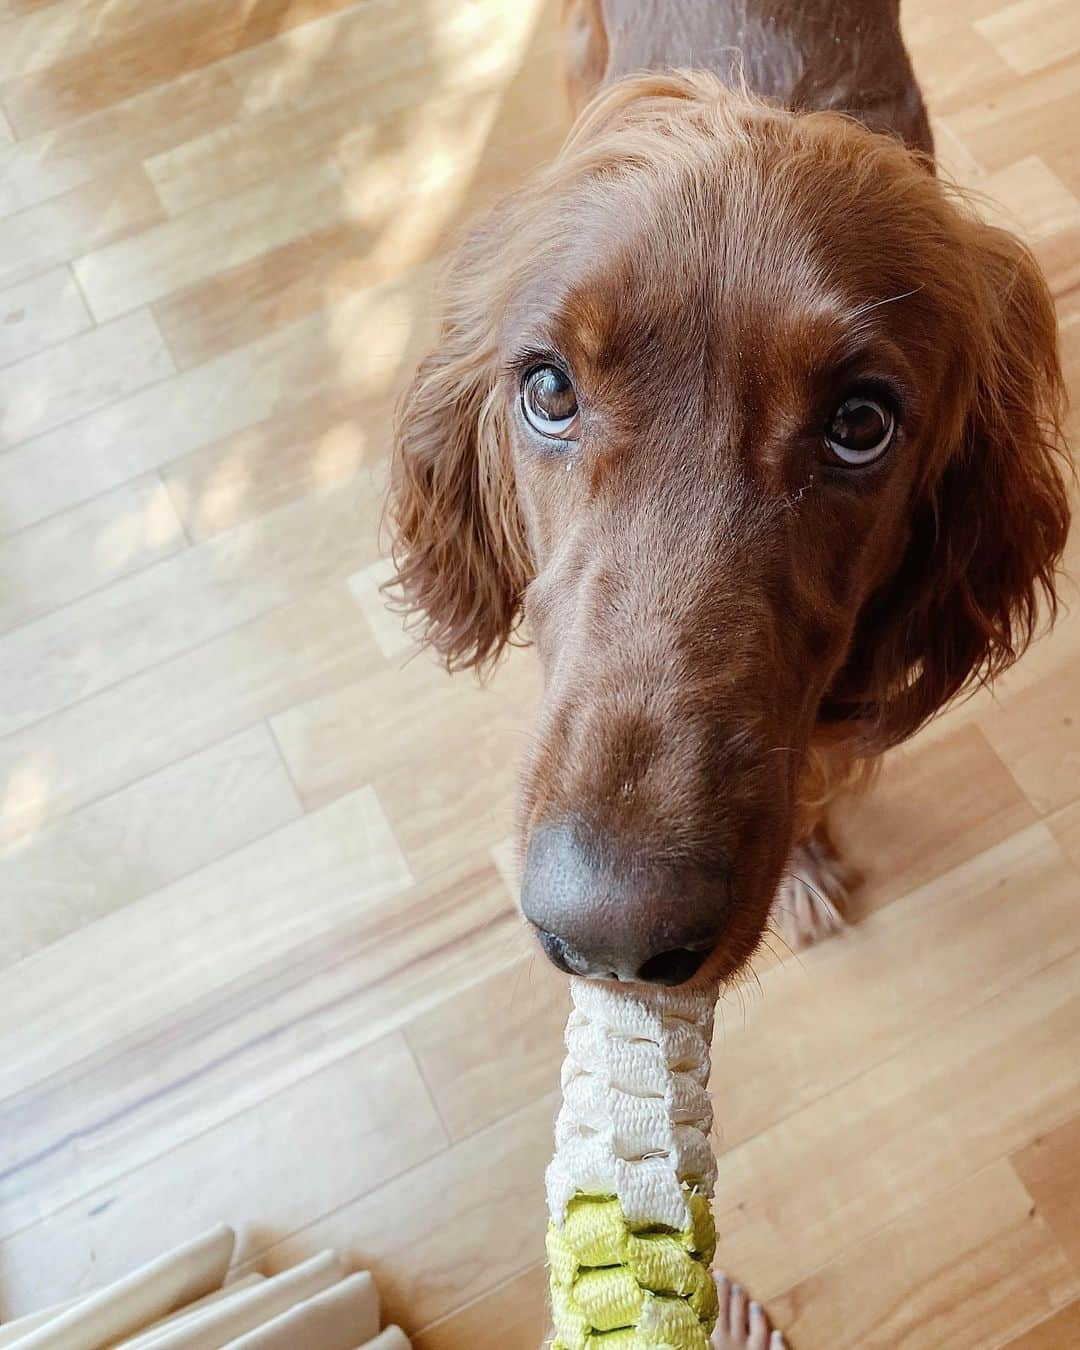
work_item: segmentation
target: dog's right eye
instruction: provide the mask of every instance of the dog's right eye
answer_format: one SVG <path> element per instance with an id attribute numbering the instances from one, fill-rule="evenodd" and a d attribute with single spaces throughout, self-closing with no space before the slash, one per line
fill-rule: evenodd
<path id="1" fill-rule="evenodd" d="M 857 467 L 869 465 L 881 458 L 890 447 L 896 430 L 897 420 L 892 408 L 881 399 L 857 393 L 848 396 L 834 411 L 825 434 L 825 448 L 827 456 L 831 461 L 845 467 Z"/>
<path id="2" fill-rule="evenodd" d="M 578 425 L 578 406 L 576 394 L 569 376 L 558 367 L 550 364 L 536 365 L 526 372 L 521 384 L 521 405 L 524 416 L 532 428 L 545 438 L 563 441 L 576 440 Z"/>

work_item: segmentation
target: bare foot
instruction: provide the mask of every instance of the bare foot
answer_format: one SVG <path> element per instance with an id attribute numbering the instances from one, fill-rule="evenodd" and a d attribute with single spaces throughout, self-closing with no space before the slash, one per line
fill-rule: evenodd
<path id="1" fill-rule="evenodd" d="M 711 1344 L 714 1350 L 787 1350 L 787 1344 L 780 1332 L 771 1328 L 765 1313 L 759 1304 L 748 1299 L 739 1285 L 728 1281 L 723 1274 L 715 1276 L 719 1303 L 719 1313 Z"/>
<path id="2" fill-rule="evenodd" d="M 774 902 L 770 918 L 773 927 L 793 951 L 805 949 L 849 927 L 843 911 L 854 879 L 850 870 L 835 852 L 824 831 L 816 831 L 812 836 L 794 847 Z"/>

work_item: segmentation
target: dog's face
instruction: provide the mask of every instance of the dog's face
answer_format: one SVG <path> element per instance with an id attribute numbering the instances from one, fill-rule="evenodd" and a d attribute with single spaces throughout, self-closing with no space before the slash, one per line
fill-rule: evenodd
<path id="1" fill-rule="evenodd" d="M 1048 585 L 1068 520 L 1063 486 L 1053 458 L 1058 390 L 1052 309 L 1034 264 L 1013 240 L 970 219 L 902 148 L 831 116 L 794 117 L 736 99 L 703 79 L 627 81 L 586 111 L 560 163 L 491 217 L 466 246 L 451 279 L 444 343 L 421 370 L 401 417 L 396 505 L 402 584 L 450 662 L 474 663 L 502 645 L 522 608 L 545 670 L 545 696 L 523 780 L 524 908 L 556 963 L 581 973 L 670 982 L 731 973 L 756 947 L 792 841 L 807 748 L 837 707 L 856 713 L 838 734 L 867 754 L 903 738 L 972 678 L 1007 662 L 1030 631 L 1039 584 Z"/>

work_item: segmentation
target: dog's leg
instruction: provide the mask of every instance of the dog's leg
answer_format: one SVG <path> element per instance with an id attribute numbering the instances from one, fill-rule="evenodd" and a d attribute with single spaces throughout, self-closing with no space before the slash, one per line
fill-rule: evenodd
<path id="1" fill-rule="evenodd" d="M 792 951 L 803 949 L 838 933 L 848 926 L 845 909 L 849 894 L 859 882 L 858 873 L 841 858 L 828 828 L 828 812 L 839 796 L 865 790 L 873 780 L 877 762 L 854 758 L 845 739 L 833 730 L 816 737 L 807 754 L 799 784 L 796 839 L 771 911 L 771 926 Z"/>
<path id="2" fill-rule="evenodd" d="M 846 901 L 856 879 L 854 872 L 836 852 L 822 818 L 809 836 L 794 847 L 778 890 L 771 914 L 771 925 L 792 951 L 798 951 L 834 935 L 848 926 L 845 911 Z"/>

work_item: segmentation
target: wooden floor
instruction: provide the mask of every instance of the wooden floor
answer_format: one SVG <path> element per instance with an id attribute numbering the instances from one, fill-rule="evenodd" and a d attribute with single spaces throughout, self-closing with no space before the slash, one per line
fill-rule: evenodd
<path id="1" fill-rule="evenodd" d="M 515 768 L 538 683 L 532 656 L 518 652 L 486 692 L 417 658 L 380 604 L 380 514 L 392 398 L 429 336 L 431 275 L 460 221 L 554 151 L 563 123 L 553 2 L 487 0 L 2 0 L 0 23 L 0 1315 L 18 1314 L 101 1282 L 223 1217 L 242 1229 L 240 1259 L 270 1271 L 332 1243 L 377 1272 L 388 1307 L 426 1350 L 515 1350 L 535 1346 L 544 1330 L 541 1175 L 549 1150 L 566 991 L 524 940 L 507 877 Z M 796 1348 L 1080 1347 L 1080 605 L 990 697 L 977 697 L 896 756 L 879 791 L 844 826 L 868 878 L 852 935 L 778 966 L 726 1002 L 716 1052 L 721 1262 L 770 1306 Z M 1033 241 L 1058 295 L 1069 379 L 1080 395 L 1080 16 L 1074 0 L 909 0 L 906 26 L 947 166 Z"/>

